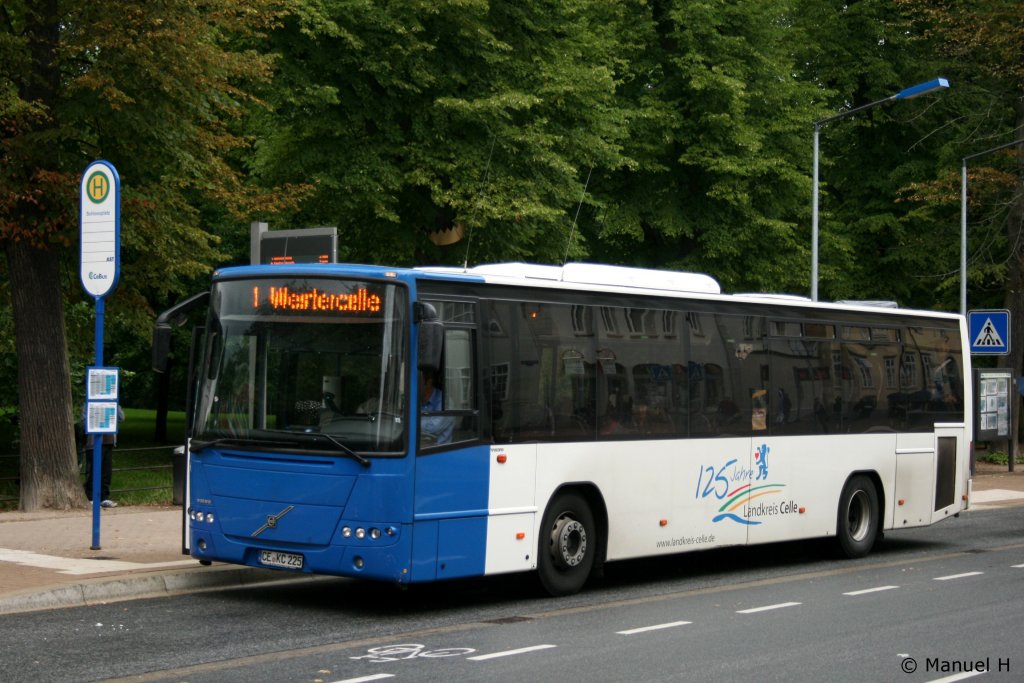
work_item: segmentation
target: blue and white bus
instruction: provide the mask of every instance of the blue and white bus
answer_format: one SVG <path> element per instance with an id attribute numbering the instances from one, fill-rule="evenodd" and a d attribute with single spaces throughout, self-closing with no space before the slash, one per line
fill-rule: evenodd
<path id="1" fill-rule="evenodd" d="M 833 536 L 845 556 L 865 556 L 884 530 L 929 525 L 968 507 L 972 402 L 965 322 L 959 315 L 856 304 L 819 303 L 796 297 L 722 294 L 714 279 L 701 275 L 576 263 L 563 266 L 499 264 L 467 268 L 397 268 L 336 264 L 234 267 L 216 271 L 210 292 L 162 315 L 157 326 L 155 360 L 165 356 L 168 326 L 186 306 L 207 305 L 207 323 L 195 360 L 194 407 L 187 458 L 186 547 L 194 558 L 290 571 L 347 576 L 404 584 L 534 570 L 551 595 L 573 594 L 604 562 L 746 544 Z"/>

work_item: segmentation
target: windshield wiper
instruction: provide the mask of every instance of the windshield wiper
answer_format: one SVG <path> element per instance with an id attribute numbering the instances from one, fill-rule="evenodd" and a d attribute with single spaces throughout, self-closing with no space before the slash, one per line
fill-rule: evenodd
<path id="1" fill-rule="evenodd" d="M 310 436 L 318 436 L 326 439 L 335 445 L 344 453 L 365 467 L 369 467 L 371 465 L 371 461 L 353 450 L 335 437 L 326 433 L 314 433 Z"/>
<path id="2" fill-rule="evenodd" d="M 353 450 L 332 435 L 318 432 L 293 432 L 282 430 L 260 430 L 264 433 L 271 433 L 285 439 L 270 440 L 236 437 L 219 437 L 207 441 L 197 440 L 191 440 L 190 445 L 191 452 L 198 452 L 211 447 L 226 444 L 234 444 L 259 449 L 264 449 L 268 447 L 286 447 L 293 446 L 311 441 L 324 440 L 335 446 L 345 455 L 356 461 L 362 466 L 367 467 L 371 466 L 371 461 Z"/>
<path id="3" fill-rule="evenodd" d="M 320 439 L 328 441 L 335 446 L 345 455 L 353 459 L 361 465 L 368 468 L 371 464 L 370 460 L 356 452 L 332 435 L 320 432 L 293 432 L 281 430 L 264 430 L 272 433 L 294 439 L 291 443 L 293 444 L 311 440 L 315 441 Z"/>

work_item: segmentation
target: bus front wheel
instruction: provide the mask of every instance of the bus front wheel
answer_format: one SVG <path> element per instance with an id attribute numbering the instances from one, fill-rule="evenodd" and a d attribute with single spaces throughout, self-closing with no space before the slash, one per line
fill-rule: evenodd
<path id="1" fill-rule="evenodd" d="M 871 551 L 879 532 L 879 508 L 878 495 L 873 482 L 866 476 L 858 475 L 850 479 L 844 487 L 840 500 L 837 523 L 837 537 L 842 554 L 851 559 L 864 557 Z"/>
<path id="2" fill-rule="evenodd" d="M 578 592 L 584 585 L 592 569 L 597 548 L 596 528 L 591 510 L 583 496 L 574 492 L 559 494 L 549 505 L 542 521 L 538 552 L 538 572 L 542 586 L 551 596 L 564 596 Z"/>

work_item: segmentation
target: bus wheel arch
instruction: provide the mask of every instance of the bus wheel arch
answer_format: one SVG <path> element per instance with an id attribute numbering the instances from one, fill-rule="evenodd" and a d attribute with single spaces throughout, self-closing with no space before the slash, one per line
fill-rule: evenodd
<path id="1" fill-rule="evenodd" d="M 592 573 L 599 572 L 604 560 L 606 545 L 607 516 L 602 498 L 596 488 L 591 485 L 564 485 L 552 495 L 543 515 L 538 540 L 537 570 L 541 585 L 551 596 L 563 596 L 573 594 L 579 591 Z"/>
<path id="2" fill-rule="evenodd" d="M 837 514 L 836 536 L 841 554 L 849 559 L 857 559 L 867 555 L 881 535 L 882 515 L 884 508 L 883 490 L 876 473 L 870 472 L 858 472 L 852 474 L 847 480 L 841 492 Z"/>

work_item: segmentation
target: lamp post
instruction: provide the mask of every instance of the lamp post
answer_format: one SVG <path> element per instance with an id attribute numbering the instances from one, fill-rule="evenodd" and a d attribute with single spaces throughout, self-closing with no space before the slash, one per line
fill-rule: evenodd
<path id="1" fill-rule="evenodd" d="M 989 154 L 1016 145 L 1024 144 L 1024 137 L 1014 141 L 963 157 L 962 162 L 961 187 L 961 231 L 960 276 L 960 315 L 967 315 L 967 164 L 968 160 Z"/>
<path id="2" fill-rule="evenodd" d="M 811 297 L 813 301 L 818 301 L 818 252 L 819 230 L 818 212 L 819 196 L 819 142 L 821 126 L 834 120 L 894 101 L 910 99 L 942 89 L 949 88 L 949 81 L 944 78 L 937 78 L 933 80 L 912 86 L 886 98 L 856 107 L 819 120 L 814 122 L 813 153 L 813 167 L 812 182 L 813 186 L 812 203 L 812 258 L 811 281 Z"/>

